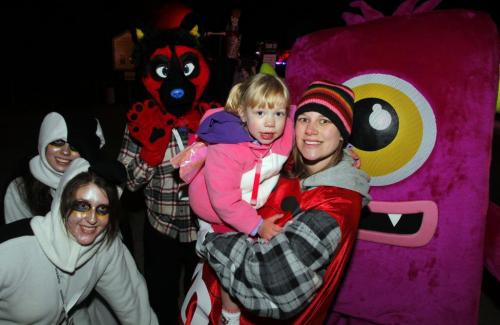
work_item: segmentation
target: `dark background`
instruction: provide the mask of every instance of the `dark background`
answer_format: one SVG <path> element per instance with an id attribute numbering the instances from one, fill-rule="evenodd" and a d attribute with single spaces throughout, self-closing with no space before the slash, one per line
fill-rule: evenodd
<path id="1" fill-rule="evenodd" d="M 155 12 L 170 1 L 152 0 L 27 1 L 19 0 L 14 3 L 2 2 L 0 10 L 0 113 L 0 135 L 4 142 L 4 160 L 0 182 L 2 186 L 25 165 L 24 159 L 35 154 L 39 125 L 44 115 L 49 112 L 76 109 L 92 110 L 101 120 L 108 144 L 105 148 L 111 157 L 117 156 L 125 123 L 125 113 L 133 100 L 143 99 L 138 93 L 142 86 L 138 83 L 123 80 L 123 73 L 113 71 L 112 38 L 129 29 L 149 21 Z M 265 40 L 276 40 L 279 49 L 290 49 L 297 37 L 321 29 L 345 25 L 340 14 L 346 11 L 359 13 L 358 9 L 349 8 L 349 0 L 322 1 L 310 0 L 297 2 L 261 0 L 247 1 L 226 0 L 218 1 L 196 1 L 184 0 L 183 3 L 198 13 L 205 31 L 223 31 L 228 21 L 231 9 L 236 7 L 241 9 L 240 27 L 242 36 L 241 56 L 251 56 L 255 53 L 257 42 Z M 472 9 L 487 12 L 498 24 L 500 11 L 493 10 L 494 1 L 482 0 L 443 0 L 436 10 L 454 8 Z M 401 2 L 400 0 L 367 0 L 368 4 L 387 15 L 391 15 Z M 206 39 L 204 43 L 214 57 L 223 54 L 220 47 Z M 500 183 L 500 171 L 492 169 L 491 185 Z M 492 191 L 491 198 L 500 205 L 499 191 Z M 114 101 L 109 98 L 109 89 L 114 91 Z M 498 141 L 495 136 L 494 148 L 498 147 Z M 220 70 L 213 70 L 213 76 Z M 494 150 L 494 157 L 500 153 Z"/>
<path id="2" fill-rule="evenodd" d="M 38 110 L 40 106 L 84 105 L 105 102 L 105 90 L 116 83 L 120 77 L 112 69 L 112 54 L 111 39 L 128 28 L 149 20 L 152 14 L 160 7 L 169 1 L 152 0 L 50 1 L 29 1 L 17 0 L 14 5 L 3 2 L 0 12 L 1 42 L 1 85 L 0 100 L 4 103 L 2 110 L 7 106 L 27 106 Z M 242 55 L 252 55 L 255 51 L 257 41 L 276 40 L 280 49 L 289 49 L 298 36 L 320 29 L 344 25 L 340 14 L 345 11 L 357 11 L 348 6 L 349 0 L 331 1 L 306 0 L 297 2 L 260 0 L 250 1 L 192 1 L 181 1 L 199 13 L 206 31 L 223 31 L 227 22 L 231 8 L 238 7 L 242 9 L 240 24 L 242 36 Z M 492 8 L 494 1 L 478 0 L 444 0 L 436 9 L 457 8 L 468 8 L 489 12 L 496 21 L 499 17 Z M 390 15 L 398 6 L 399 0 L 366 1 L 386 15 Z"/>
<path id="3" fill-rule="evenodd" d="M 4 159 L 0 182 L 2 186 L 25 165 L 24 159 L 35 154 L 39 125 L 44 115 L 49 112 L 76 109 L 92 110 L 101 121 L 108 143 L 105 147 L 111 157 L 117 156 L 125 123 L 125 113 L 130 106 L 131 101 L 143 99 L 138 93 L 143 87 L 138 83 L 123 80 L 123 73 L 113 71 L 112 38 L 134 26 L 139 26 L 149 21 L 155 12 L 170 1 L 154 0 L 25 1 L 19 0 L 14 3 L 2 2 L 0 10 L 0 113 L 0 135 L 4 142 Z M 183 3 L 198 13 L 205 31 L 224 31 L 232 8 L 240 8 L 242 12 L 240 22 L 242 38 L 241 56 L 251 56 L 255 53 L 257 42 L 265 40 L 276 40 L 279 49 L 290 49 L 297 37 L 321 29 L 345 25 L 340 14 L 346 11 L 359 13 L 359 9 L 349 8 L 349 0 L 322 1 L 310 0 L 297 2 L 261 0 L 247 1 L 226 0 L 218 1 L 200 1 L 184 0 Z M 500 11 L 493 10 L 494 1 L 482 0 L 443 0 L 435 10 L 454 8 L 472 9 L 487 12 L 498 24 Z M 367 0 L 368 4 L 387 15 L 391 15 L 401 2 L 400 0 Z M 213 56 L 223 55 L 221 47 L 206 39 L 204 43 Z M 500 171 L 492 169 L 491 185 L 500 183 Z M 492 191 L 492 199 L 500 204 L 499 191 Z M 114 101 L 109 98 L 109 89 L 114 91 Z M 220 71 L 214 69 L 213 76 Z M 497 139 L 493 147 L 498 147 Z"/>

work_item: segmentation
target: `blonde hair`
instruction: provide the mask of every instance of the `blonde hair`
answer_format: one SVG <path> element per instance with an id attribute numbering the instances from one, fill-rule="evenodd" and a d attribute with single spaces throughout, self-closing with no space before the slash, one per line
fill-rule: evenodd
<path id="1" fill-rule="evenodd" d="M 262 73 L 258 73 L 245 81 L 237 84 L 231 88 L 225 107 L 225 110 L 239 116 L 243 113 L 244 109 L 259 107 L 264 108 L 285 107 L 287 112 L 289 111 L 290 101 L 290 94 L 288 88 L 285 83 L 281 78 L 267 74 Z"/>

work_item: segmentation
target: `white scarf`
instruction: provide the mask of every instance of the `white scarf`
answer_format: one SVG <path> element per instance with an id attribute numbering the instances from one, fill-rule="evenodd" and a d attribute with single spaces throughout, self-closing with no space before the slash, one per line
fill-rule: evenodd
<path id="1" fill-rule="evenodd" d="M 60 206 L 62 193 L 67 183 L 77 175 L 88 170 L 90 165 L 84 158 L 76 158 L 70 165 L 62 177 L 53 199 L 51 209 L 46 216 L 35 216 L 30 223 L 36 238 L 45 254 L 52 263 L 65 272 L 71 273 L 86 262 L 95 255 L 104 242 L 105 235 L 105 231 L 100 234 L 91 245 L 85 246 L 80 245 L 67 231 L 66 226 L 60 213 Z"/>

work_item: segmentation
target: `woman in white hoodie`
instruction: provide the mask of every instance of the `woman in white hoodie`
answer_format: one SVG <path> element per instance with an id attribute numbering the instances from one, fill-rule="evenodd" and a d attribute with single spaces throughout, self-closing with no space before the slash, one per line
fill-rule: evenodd
<path id="1" fill-rule="evenodd" d="M 29 169 L 25 174 L 11 181 L 6 191 L 4 199 L 4 209 L 5 223 L 8 224 L 23 219 L 29 219 L 37 215 L 45 215 L 49 212 L 54 194 L 63 174 L 74 159 L 81 157 L 93 162 L 100 157 L 100 149 L 104 146 L 105 141 L 101 127 L 98 120 L 88 112 L 68 111 L 66 112 L 50 112 L 44 118 L 40 127 L 38 142 L 38 154 L 30 160 L 28 165 Z M 77 318 L 89 318 L 85 323 L 113 325 L 117 323 L 109 309 L 102 301 L 100 297 L 93 294 L 86 303 L 79 308 Z"/>
<path id="2" fill-rule="evenodd" d="M 37 216 L 10 224 L 0 230 L 0 324 L 69 324 L 73 321 L 78 324 L 77 320 L 72 319 L 74 309 L 95 289 L 109 304 L 122 324 L 158 324 L 157 319 L 149 304 L 146 284 L 129 252 L 118 236 L 118 196 L 116 187 L 105 180 L 94 171 L 86 160 L 77 157 L 71 164 L 63 175 L 55 192 L 49 213 L 45 216 Z"/>
<path id="3" fill-rule="evenodd" d="M 90 161 L 95 159 L 99 150 L 105 142 L 102 130 L 97 119 L 88 114 L 75 112 L 67 113 L 51 112 L 45 116 L 40 128 L 38 143 L 38 155 L 32 158 L 29 163 L 29 170 L 25 175 L 15 178 L 8 186 L 4 199 L 4 209 L 5 223 L 10 223 L 21 219 L 30 218 L 36 215 L 44 215 L 49 211 L 53 194 L 59 183 L 61 176 L 75 158 L 82 157 Z"/>

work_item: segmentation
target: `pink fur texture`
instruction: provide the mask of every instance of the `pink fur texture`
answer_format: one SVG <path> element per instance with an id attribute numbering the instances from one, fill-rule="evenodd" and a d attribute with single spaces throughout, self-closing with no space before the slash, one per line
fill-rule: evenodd
<path id="1" fill-rule="evenodd" d="M 498 37 L 495 25 L 486 14 L 471 11 L 449 10 L 394 17 L 387 17 L 346 27 L 319 31 L 299 38 L 291 51 L 286 77 L 295 103 L 311 81 L 321 79 L 344 83 L 364 75 L 373 75 L 376 84 L 378 75 L 391 76 L 416 90 L 423 99 L 417 106 L 425 103 L 432 115 L 428 122 L 432 127 L 415 136 L 415 142 L 425 135 L 432 137 L 427 151 L 409 172 L 384 185 L 372 186 L 371 191 L 374 201 L 393 202 L 433 202 L 437 207 L 437 215 L 431 218 L 438 223 L 427 240 L 412 247 L 404 243 L 404 235 L 399 246 L 397 241 L 378 241 L 358 240 L 343 284 L 333 307 L 337 316 L 354 324 L 475 324 L 478 320 L 478 309 L 483 263 L 486 216 L 488 205 L 488 186 L 495 103 L 498 83 Z M 359 85 L 354 88 L 356 96 L 374 97 L 386 95 L 375 90 L 369 96 Z M 394 142 L 395 152 L 407 150 L 406 142 Z M 379 159 L 384 163 L 392 162 L 396 157 L 387 156 Z M 398 137 L 404 133 L 405 124 L 401 122 Z M 407 132 L 406 136 L 412 139 L 413 133 Z M 396 111 L 406 108 L 395 106 Z M 362 160 L 362 168 L 368 162 Z"/>

